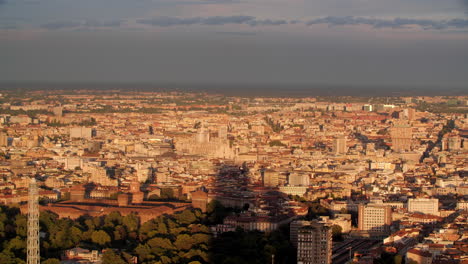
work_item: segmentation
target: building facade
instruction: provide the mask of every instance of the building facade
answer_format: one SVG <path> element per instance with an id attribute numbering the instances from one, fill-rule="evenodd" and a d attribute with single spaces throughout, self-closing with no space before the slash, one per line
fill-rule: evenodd
<path id="1" fill-rule="evenodd" d="M 408 199 L 408 212 L 412 212 L 435 215 L 439 215 L 439 201 L 437 198 L 429 199 L 418 198 L 416 199 L 410 198 L 412 199 Z"/>
<path id="2" fill-rule="evenodd" d="M 331 226 L 324 223 L 317 222 L 313 222 L 309 225 L 303 226 L 298 229 L 297 238 L 297 258 L 298 264 L 330 264 L 332 259 L 332 235 Z"/>
<path id="3" fill-rule="evenodd" d="M 360 204 L 358 208 L 358 227 L 360 231 L 366 231 L 370 233 L 387 234 L 390 230 L 390 226 L 392 222 L 392 214 L 391 207 L 389 206 L 374 204 L 368 204 L 366 205 Z"/>

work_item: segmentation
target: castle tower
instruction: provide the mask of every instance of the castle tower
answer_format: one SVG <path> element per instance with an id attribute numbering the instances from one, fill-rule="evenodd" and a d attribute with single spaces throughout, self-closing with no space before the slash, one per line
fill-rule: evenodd
<path id="1" fill-rule="evenodd" d="M 334 141 L 333 142 L 333 152 L 336 154 L 346 154 L 347 150 L 346 141 L 347 140 L 346 136 L 342 135 L 335 137 Z"/>
<path id="2" fill-rule="evenodd" d="M 411 146 L 412 134 L 412 128 L 407 124 L 397 124 L 390 129 L 390 135 L 392 142 L 392 149 L 397 152 L 401 151 L 410 150 Z"/>
<path id="3" fill-rule="evenodd" d="M 206 212 L 207 208 L 208 200 L 208 193 L 200 189 L 191 193 L 192 199 L 192 207 L 201 209 L 202 212 Z"/>
<path id="4" fill-rule="evenodd" d="M 39 215 L 38 194 L 38 190 L 36 180 L 32 178 L 29 185 L 28 213 L 27 244 L 27 264 L 40 264 L 39 243 Z"/>
<path id="5" fill-rule="evenodd" d="M 218 133 L 218 137 L 223 140 L 226 140 L 227 138 L 228 133 L 228 129 L 227 125 L 223 125 L 219 127 Z"/>
<path id="6" fill-rule="evenodd" d="M 130 185 L 131 203 L 134 204 L 139 204 L 143 203 L 143 198 L 144 196 L 143 191 L 142 193 L 140 189 L 141 185 L 140 182 L 138 180 L 137 176 L 133 176 Z"/>
<path id="7" fill-rule="evenodd" d="M 129 187 L 131 193 L 140 192 L 140 189 L 141 185 L 139 181 L 138 182 L 138 177 L 135 175 L 134 174 L 131 178 L 130 187 L 129 185 L 130 189 Z"/>
<path id="8" fill-rule="evenodd" d="M 208 143 L 210 140 L 210 135 L 208 129 L 203 125 L 202 125 L 195 137 L 197 143 Z"/>

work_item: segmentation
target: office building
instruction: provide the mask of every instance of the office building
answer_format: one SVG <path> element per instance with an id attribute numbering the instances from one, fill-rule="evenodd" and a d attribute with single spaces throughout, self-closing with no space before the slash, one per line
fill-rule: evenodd
<path id="1" fill-rule="evenodd" d="M 75 138 L 91 139 L 92 137 L 92 128 L 82 127 L 72 127 L 74 128 L 70 128 L 70 138 L 74 139 Z"/>
<path id="2" fill-rule="evenodd" d="M 324 223 L 318 222 L 311 222 L 310 225 L 306 225 L 299 228 L 297 234 L 297 264 L 330 264 L 332 255 L 332 233 L 331 226 Z"/>
<path id="3" fill-rule="evenodd" d="M 412 132 L 412 128 L 409 125 L 405 124 L 399 124 L 401 125 L 396 125 L 390 129 L 390 134 L 392 142 L 392 150 L 397 151 L 407 151 L 411 149 Z"/>
<path id="4" fill-rule="evenodd" d="M 413 199 L 408 199 L 408 212 L 412 212 L 435 215 L 439 215 L 439 200 L 436 198 L 431 199 L 419 198 L 415 199 L 411 198 Z"/>
<path id="5" fill-rule="evenodd" d="M 358 207 L 358 226 L 359 230 L 370 232 L 368 233 L 386 234 L 389 232 L 390 226 L 392 222 L 392 214 L 391 207 L 389 206 L 377 204 L 369 204 L 365 205 L 361 204 Z"/>
<path id="6" fill-rule="evenodd" d="M 292 173 L 288 175 L 288 185 L 293 186 L 308 186 L 310 182 L 309 175 L 306 174 Z"/>
<path id="7" fill-rule="evenodd" d="M 333 142 L 333 150 L 334 154 L 345 154 L 347 153 L 346 138 L 344 135 L 340 135 L 335 138 Z"/>
<path id="8" fill-rule="evenodd" d="M 279 174 L 277 171 L 271 170 L 267 170 L 263 172 L 263 185 L 266 187 L 277 187 L 279 184 Z"/>

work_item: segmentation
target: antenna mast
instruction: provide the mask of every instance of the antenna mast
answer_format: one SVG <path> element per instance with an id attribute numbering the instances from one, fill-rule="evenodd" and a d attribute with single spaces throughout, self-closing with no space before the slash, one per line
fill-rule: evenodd
<path id="1" fill-rule="evenodd" d="M 32 178 L 29 185 L 28 210 L 28 224 L 27 233 L 28 231 L 27 240 L 27 264 L 40 264 L 39 243 L 39 216 L 38 193 L 38 189 L 36 181 L 34 178 Z"/>

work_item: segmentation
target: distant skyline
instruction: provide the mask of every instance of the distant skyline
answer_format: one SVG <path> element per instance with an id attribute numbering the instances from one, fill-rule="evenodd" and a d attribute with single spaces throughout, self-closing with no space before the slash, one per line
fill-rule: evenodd
<path id="1" fill-rule="evenodd" d="M 256 0 L 250 1 L 232 0 L 0 0 L 0 82 L 95 82 L 204 84 L 270 84 L 366 86 L 375 85 L 405 87 L 423 86 L 452 87 L 468 87 L 468 0 Z"/>

